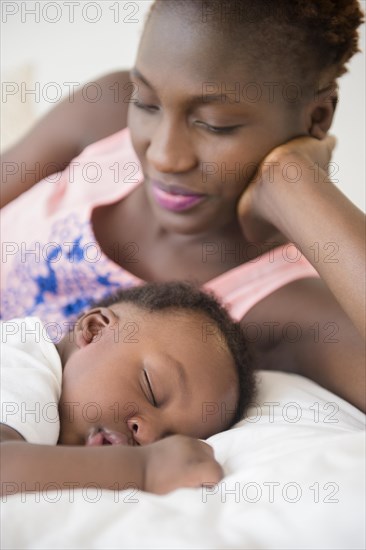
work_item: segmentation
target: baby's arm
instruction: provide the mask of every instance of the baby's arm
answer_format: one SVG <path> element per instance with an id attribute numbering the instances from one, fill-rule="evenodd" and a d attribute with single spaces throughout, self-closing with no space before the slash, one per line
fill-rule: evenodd
<path id="1" fill-rule="evenodd" d="M 138 489 L 159 494 L 163 494 L 180 487 L 198 487 L 206 483 L 211 484 L 217 483 L 223 476 L 221 466 L 214 460 L 212 448 L 203 442 L 189 437 L 177 435 L 166 438 L 150 445 L 133 447 L 118 445 L 112 445 L 96 447 L 80 446 L 52 446 L 27 443 L 16 431 L 1 424 L 1 495 L 7 495 L 30 491 L 41 491 L 50 483 L 54 483 L 59 489 L 82 488 L 95 483 L 101 488 L 116 490 L 122 490 L 132 485 Z"/>
<path id="2" fill-rule="evenodd" d="M 128 71 L 122 71 L 107 75 L 93 82 L 93 87 L 88 88 L 88 83 L 78 87 L 74 94 L 64 99 L 39 120 L 23 138 L 12 147 L 1 155 L 1 167 L 2 177 L 0 199 L 0 207 L 4 206 L 42 179 L 51 174 L 62 170 L 88 145 L 120 130 L 127 126 L 128 101 L 132 96 L 130 80 Z M 100 97 L 99 101 L 90 101 L 89 97 L 95 96 L 98 90 Z"/>

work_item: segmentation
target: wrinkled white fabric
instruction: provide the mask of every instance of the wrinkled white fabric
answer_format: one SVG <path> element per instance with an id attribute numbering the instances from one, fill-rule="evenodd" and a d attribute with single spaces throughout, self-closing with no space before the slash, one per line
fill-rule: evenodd
<path id="1" fill-rule="evenodd" d="M 365 415 L 343 400 L 314 383 L 299 376 L 276 372 L 261 372 L 258 399 L 249 412 L 249 417 L 230 430 L 212 437 L 207 441 L 214 447 L 216 456 L 224 468 L 226 476 L 218 486 L 212 489 L 180 489 L 162 497 L 137 491 L 131 488 L 121 492 L 103 491 L 91 486 L 88 490 L 60 491 L 54 487 L 39 495 L 17 495 L 8 497 L 2 507 L 2 549 L 76 549 L 115 549 L 119 548 L 150 549 L 317 549 L 365 549 Z"/>
<path id="2" fill-rule="evenodd" d="M 0 322 L 1 359 L 1 412 L 0 421 L 16 430 L 30 443 L 55 445 L 58 440 L 60 428 L 58 405 L 61 393 L 62 369 L 60 357 L 55 346 L 48 336 L 47 329 L 37 317 L 27 317 L 23 319 L 15 319 L 5 322 Z"/>

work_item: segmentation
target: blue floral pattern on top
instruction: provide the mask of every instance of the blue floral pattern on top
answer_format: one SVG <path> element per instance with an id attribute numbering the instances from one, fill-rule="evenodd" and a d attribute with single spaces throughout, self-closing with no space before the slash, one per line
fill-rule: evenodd
<path id="1" fill-rule="evenodd" d="M 104 255 L 96 241 L 89 221 L 80 221 L 76 212 L 68 216 L 55 222 L 51 227 L 47 240 L 24 245 L 12 258 L 12 266 L 6 288 L 2 294 L 2 319 L 6 320 L 14 317 L 37 316 L 45 323 L 59 324 L 61 328 L 57 332 L 59 337 L 67 331 L 81 313 L 95 302 L 103 299 L 118 289 L 136 285 L 136 278 Z"/>

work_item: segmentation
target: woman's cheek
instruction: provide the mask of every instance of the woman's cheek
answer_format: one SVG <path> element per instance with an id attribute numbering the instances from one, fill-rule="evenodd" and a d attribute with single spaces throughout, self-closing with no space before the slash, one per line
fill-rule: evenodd
<path id="1" fill-rule="evenodd" d="M 237 160 L 228 160 L 223 157 L 216 156 L 216 161 L 204 162 L 201 163 L 201 175 L 203 191 L 213 195 L 218 195 L 225 199 L 232 200 L 240 196 L 248 185 L 255 172 L 255 168 L 251 167 L 248 169 Z"/>
<path id="2" fill-rule="evenodd" d="M 130 104 L 128 115 L 128 125 L 130 132 L 131 140 L 134 148 L 140 150 L 142 147 L 144 142 L 148 141 L 148 127 L 149 125 L 146 120 L 143 119 L 142 113 L 137 112 L 137 108 Z"/>

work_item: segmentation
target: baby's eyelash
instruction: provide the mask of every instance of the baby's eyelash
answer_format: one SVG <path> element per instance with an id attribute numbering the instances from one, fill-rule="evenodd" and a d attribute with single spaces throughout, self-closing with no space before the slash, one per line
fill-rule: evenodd
<path id="1" fill-rule="evenodd" d="M 146 380 L 150 395 L 151 395 L 152 401 L 154 406 L 156 407 L 157 405 L 157 403 L 153 392 L 149 378 L 147 373 L 145 369 L 144 370 L 144 375 Z"/>

